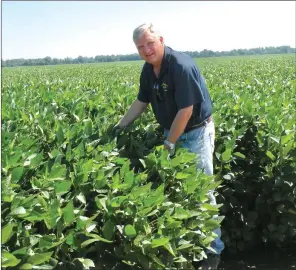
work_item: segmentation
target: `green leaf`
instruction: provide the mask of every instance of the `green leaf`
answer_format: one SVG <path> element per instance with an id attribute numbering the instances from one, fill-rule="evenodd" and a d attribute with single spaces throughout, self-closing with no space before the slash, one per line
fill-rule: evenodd
<path id="1" fill-rule="evenodd" d="M 198 186 L 200 185 L 200 181 L 197 181 L 195 177 L 194 176 L 190 176 L 192 177 L 187 178 L 184 183 L 184 191 L 188 194 L 193 194 Z"/>
<path id="2" fill-rule="evenodd" d="M 134 227 L 135 226 L 133 226 L 129 224 L 125 226 L 124 231 L 126 235 L 128 238 L 132 238 L 136 237 L 137 233 Z"/>
<path id="3" fill-rule="evenodd" d="M 149 257 L 159 265 L 163 267 L 164 269 L 165 266 L 162 262 L 156 255 L 152 254 L 148 254 Z"/>
<path id="4" fill-rule="evenodd" d="M 196 154 L 194 153 L 188 152 L 184 152 L 184 155 L 183 153 L 181 163 L 185 163 L 185 164 L 196 160 Z"/>
<path id="5" fill-rule="evenodd" d="M 33 269 L 33 265 L 31 264 L 26 263 L 22 265 L 18 268 L 21 270 L 24 270 Z"/>
<path id="6" fill-rule="evenodd" d="M 103 208 L 107 213 L 108 211 L 108 210 L 106 206 L 106 202 L 108 199 L 108 197 L 99 198 L 97 196 L 95 199 L 96 204 L 99 209 L 102 209 L 103 206 Z"/>
<path id="7" fill-rule="evenodd" d="M 289 153 L 293 146 L 294 142 L 293 140 L 290 140 L 287 144 L 283 149 L 283 155 L 286 156 L 287 156 L 288 152 Z"/>
<path id="8" fill-rule="evenodd" d="M 231 180 L 232 178 L 233 177 L 229 174 L 227 174 L 223 176 L 223 179 L 227 180 Z"/>
<path id="9" fill-rule="evenodd" d="M 89 233 L 95 229 L 97 225 L 97 223 L 96 222 L 88 221 L 85 228 L 88 233 Z"/>
<path id="10" fill-rule="evenodd" d="M 172 167 L 177 167 L 181 164 L 182 156 L 177 156 L 170 161 L 172 162 L 170 162 Z"/>
<path id="11" fill-rule="evenodd" d="M 134 172 L 132 171 L 130 171 L 125 175 L 123 185 L 126 188 L 131 188 L 133 184 L 134 178 Z"/>
<path id="12" fill-rule="evenodd" d="M 25 208 L 21 206 L 18 207 L 11 212 L 12 215 L 23 215 L 27 213 Z"/>
<path id="13" fill-rule="evenodd" d="M 184 209 L 182 208 L 175 208 L 174 215 L 171 217 L 173 218 L 181 220 L 184 219 L 188 219 L 190 217 L 190 213 Z"/>
<path id="14" fill-rule="evenodd" d="M 18 249 L 12 252 L 13 255 L 23 255 L 21 256 L 26 255 L 28 254 L 28 247 L 25 247 Z"/>
<path id="15" fill-rule="evenodd" d="M 178 247 L 177 250 L 180 250 L 188 248 L 194 246 L 194 244 L 188 244 L 190 243 L 186 244 L 183 244 Z"/>
<path id="16" fill-rule="evenodd" d="M 165 199 L 166 197 L 164 195 L 164 184 L 162 184 L 154 191 L 150 192 L 144 200 L 143 206 L 144 205 L 146 207 L 153 207 L 157 205 L 162 203 Z"/>
<path id="17" fill-rule="evenodd" d="M 150 213 L 145 216 L 149 217 L 147 216 L 152 216 L 160 212 L 158 211 L 160 210 L 156 209 L 154 210 Z"/>
<path id="18" fill-rule="evenodd" d="M 82 165 L 82 171 L 86 173 L 88 173 L 92 171 L 93 165 L 93 160 L 91 159 L 89 160 Z"/>
<path id="19" fill-rule="evenodd" d="M 106 178 L 103 171 L 101 170 L 99 170 L 98 173 L 98 177 L 95 179 L 94 184 L 94 188 L 96 189 L 100 189 L 106 186 Z"/>
<path id="20" fill-rule="evenodd" d="M 57 224 L 57 220 L 60 216 L 60 205 L 58 200 L 56 199 L 52 200 L 54 201 L 49 202 L 47 207 L 48 211 L 47 212 L 44 220 L 46 225 L 48 229 L 51 229 L 56 228 Z"/>
<path id="21" fill-rule="evenodd" d="M 147 168 L 145 161 L 143 159 L 139 159 L 139 160 L 143 166 L 145 170 L 146 166 Z"/>
<path id="22" fill-rule="evenodd" d="M 120 171 L 120 177 L 123 178 L 124 178 L 127 173 L 129 172 L 130 162 L 128 159 L 121 168 Z"/>
<path id="23" fill-rule="evenodd" d="M 42 161 L 43 159 L 43 151 L 40 153 L 32 159 L 30 163 L 30 167 L 31 169 L 34 168 L 38 167 Z"/>
<path id="24" fill-rule="evenodd" d="M 149 261 L 148 256 L 142 255 L 138 253 L 137 255 L 137 259 L 140 264 L 142 265 L 143 269 L 149 269 L 149 265 L 150 265 Z"/>
<path id="25" fill-rule="evenodd" d="M 181 172 L 178 172 L 176 175 L 176 179 L 184 179 L 188 177 L 189 175 L 190 177 L 190 174 Z"/>
<path id="26" fill-rule="evenodd" d="M 85 135 L 90 136 L 92 135 L 92 123 L 91 119 L 86 119 L 84 120 L 83 121 L 85 126 L 84 131 Z"/>
<path id="27" fill-rule="evenodd" d="M 35 265 L 38 265 L 43 263 L 49 260 L 51 257 L 53 253 L 54 252 L 45 252 L 47 253 L 35 254 L 33 256 L 29 257 L 29 260 L 28 258 L 27 263 Z"/>
<path id="28" fill-rule="evenodd" d="M 267 151 L 266 154 L 270 159 L 274 161 L 276 158 L 272 153 L 273 152 Z"/>
<path id="29" fill-rule="evenodd" d="M 111 240 L 112 239 L 116 229 L 115 225 L 109 218 L 106 223 L 104 225 L 102 229 L 104 237 L 109 240 Z"/>
<path id="30" fill-rule="evenodd" d="M 280 139 L 274 136 L 270 136 L 270 139 L 274 141 L 279 144 L 280 143 Z"/>
<path id="31" fill-rule="evenodd" d="M 209 220 L 208 220 L 205 222 L 204 227 L 206 230 L 213 231 L 215 229 L 219 228 L 220 226 L 219 222 L 215 220 L 211 219 Z"/>
<path id="32" fill-rule="evenodd" d="M 6 224 L 2 229 L 2 231 L 1 236 L 2 234 L 1 243 L 3 244 L 7 243 L 13 234 L 14 234 L 13 229 L 15 226 L 15 224 L 9 223 L 10 224 Z"/>
<path id="33" fill-rule="evenodd" d="M 33 153 L 35 154 L 32 154 L 28 157 L 27 158 L 24 163 L 24 166 L 29 166 L 31 162 L 31 160 L 37 156 L 37 153 Z"/>
<path id="34" fill-rule="evenodd" d="M 63 130 L 61 126 L 59 126 L 57 132 L 56 130 L 56 135 L 57 139 L 60 144 L 63 143 L 64 139 L 64 135 Z"/>
<path id="35" fill-rule="evenodd" d="M 244 159 L 247 157 L 245 155 L 239 152 L 236 152 L 232 154 L 235 155 L 233 156 L 240 158 L 240 159 Z"/>
<path id="36" fill-rule="evenodd" d="M 67 205 L 63 209 L 63 214 L 64 220 L 66 224 L 67 225 L 71 224 L 74 221 L 75 217 L 73 204 L 73 200 L 72 200 L 70 201 L 69 201 Z"/>
<path id="37" fill-rule="evenodd" d="M 223 162 L 227 162 L 230 161 L 232 154 L 232 150 L 230 149 L 226 149 L 222 154 L 222 160 Z"/>
<path id="38" fill-rule="evenodd" d="M 24 168 L 25 167 L 16 167 L 18 168 L 14 168 L 11 173 L 11 182 L 13 183 L 17 183 L 21 178 L 23 174 Z"/>
<path id="39" fill-rule="evenodd" d="M 149 208 L 145 208 L 139 211 L 137 214 L 142 217 L 146 216 L 151 210 L 152 212 L 153 207 L 147 207 Z"/>
<path id="40" fill-rule="evenodd" d="M 219 205 L 213 205 L 204 203 L 204 204 L 201 205 L 200 208 L 202 211 L 206 211 L 205 210 L 217 212 L 219 211 L 218 206 Z"/>
<path id="41" fill-rule="evenodd" d="M 63 180 L 59 181 L 55 181 L 54 186 L 56 194 L 59 195 L 69 192 L 70 188 L 72 184 L 72 181 L 68 180 Z"/>
<path id="42" fill-rule="evenodd" d="M 281 145 L 285 145 L 287 143 L 291 140 L 293 140 L 294 134 L 292 133 L 285 135 L 281 137 Z"/>
<path id="43" fill-rule="evenodd" d="M 175 257 L 176 256 L 173 249 L 172 248 L 171 244 L 169 243 L 167 243 L 163 246 Z"/>
<path id="44" fill-rule="evenodd" d="M 82 263 L 83 267 L 83 269 L 90 269 L 90 267 L 95 267 L 94 262 L 92 260 L 83 258 L 77 258 L 77 260 L 78 260 Z"/>
<path id="45" fill-rule="evenodd" d="M 99 242 L 101 240 L 95 239 L 89 239 L 81 243 L 81 247 L 83 248 L 95 242 Z"/>
<path id="46" fill-rule="evenodd" d="M 55 268 L 56 267 L 48 264 L 43 264 L 45 265 L 33 266 L 33 269 L 42 270 L 50 270 Z"/>
<path id="47" fill-rule="evenodd" d="M 16 258 L 13 254 L 10 253 L 5 250 L 2 250 L 2 255 L 1 266 L 4 267 L 12 267 L 18 265 L 21 261 L 21 260 Z"/>
<path id="48" fill-rule="evenodd" d="M 52 167 L 48 177 L 48 180 L 64 180 L 66 175 L 66 166 L 64 165 L 57 164 L 55 163 L 53 167 Z"/>
<path id="49" fill-rule="evenodd" d="M 87 234 L 87 236 L 91 237 L 100 241 L 108 243 L 113 243 L 113 241 L 108 240 L 96 234 Z"/>
<path id="50" fill-rule="evenodd" d="M 68 162 L 69 161 L 73 158 L 72 151 L 72 145 L 70 141 L 67 146 L 66 154 L 66 158 Z"/>
<path id="51" fill-rule="evenodd" d="M 73 246 L 76 238 L 75 236 L 75 232 L 71 231 L 66 237 L 66 242 L 69 246 Z"/>
<path id="52" fill-rule="evenodd" d="M 129 198 L 126 196 L 117 196 L 119 197 L 115 197 L 111 199 L 111 207 L 115 208 L 120 207 L 121 203 L 127 199 Z"/>
<path id="53" fill-rule="evenodd" d="M 130 198 L 135 199 L 136 199 L 141 196 L 146 195 L 147 193 L 151 188 L 152 183 L 151 182 L 147 184 L 146 185 L 133 188 L 131 192 L 130 193 Z"/>
<path id="54" fill-rule="evenodd" d="M 86 200 L 84 195 L 85 194 L 81 193 L 77 196 L 76 197 L 77 199 L 84 204 L 86 204 Z"/>
<path id="55" fill-rule="evenodd" d="M 180 262 L 178 263 L 187 262 L 187 259 L 185 257 L 181 256 L 179 257 L 174 258 L 174 262 Z"/>
<path id="56" fill-rule="evenodd" d="M 55 235 L 51 234 L 49 235 L 44 235 L 39 241 L 39 248 L 44 248 L 48 249 L 52 247 L 53 246 L 53 242 L 54 242 L 56 238 Z"/>
<path id="57" fill-rule="evenodd" d="M 152 240 L 151 247 L 154 248 L 161 246 L 163 246 L 169 242 L 171 240 L 167 237 L 160 237 L 162 238 L 154 239 Z"/>

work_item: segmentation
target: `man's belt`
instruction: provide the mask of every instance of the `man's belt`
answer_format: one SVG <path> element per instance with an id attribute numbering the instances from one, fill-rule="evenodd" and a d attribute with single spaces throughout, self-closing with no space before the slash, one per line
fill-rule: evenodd
<path id="1" fill-rule="evenodd" d="M 186 128 L 184 131 L 184 133 L 188 133 L 188 132 L 203 126 L 212 121 L 212 116 L 209 117 L 202 122 L 198 124 L 191 127 Z"/>

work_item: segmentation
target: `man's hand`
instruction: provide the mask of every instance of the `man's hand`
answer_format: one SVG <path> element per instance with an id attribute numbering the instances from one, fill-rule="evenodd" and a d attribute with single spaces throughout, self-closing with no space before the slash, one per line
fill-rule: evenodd
<path id="1" fill-rule="evenodd" d="M 164 149 L 169 151 L 171 149 L 167 146 L 169 145 L 164 144 Z"/>
<path id="2" fill-rule="evenodd" d="M 176 148 L 175 144 L 170 143 L 169 141 L 165 140 L 164 143 L 164 149 L 168 151 L 169 155 L 168 158 L 170 158 L 174 157 L 176 149 Z"/>
<path id="3" fill-rule="evenodd" d="M 118 124 L 116 124 L 112 129 L 112 134 L 113 136 L 117 136 L 123 131 L 125 127 L 123 127 Z"/>

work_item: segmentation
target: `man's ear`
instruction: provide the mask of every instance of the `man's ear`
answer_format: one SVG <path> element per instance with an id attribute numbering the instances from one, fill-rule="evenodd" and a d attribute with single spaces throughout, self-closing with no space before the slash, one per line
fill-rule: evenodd
<path id="1" fill-rule="evenodd" d="M 164 44 L 164 40 L 162 36 L 160 36 L 160 41 L 163 45 Z"/>

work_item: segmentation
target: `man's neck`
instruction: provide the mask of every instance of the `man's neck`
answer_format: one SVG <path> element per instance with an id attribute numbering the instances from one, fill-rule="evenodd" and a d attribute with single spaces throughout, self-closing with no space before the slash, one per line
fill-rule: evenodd
<path id="1" fill-rule="evenodd" d="M 153 70 L 157 78 L 159 74 L 161 69 L 161 65 L 163 61 L 164 55 L 164 50 L 163 48 L 162 56 L 159 62 L 160 63 L 158 63 L 154 65 L 153 66 Z"/>

